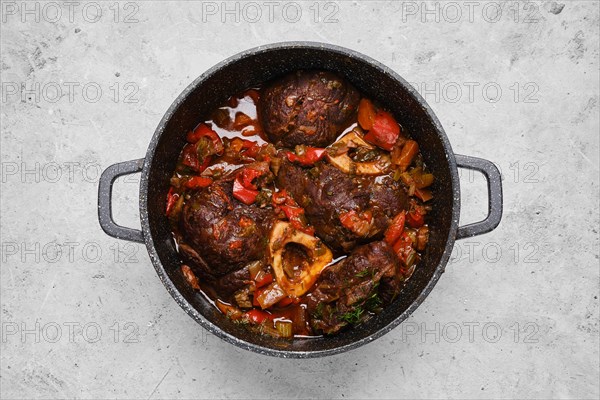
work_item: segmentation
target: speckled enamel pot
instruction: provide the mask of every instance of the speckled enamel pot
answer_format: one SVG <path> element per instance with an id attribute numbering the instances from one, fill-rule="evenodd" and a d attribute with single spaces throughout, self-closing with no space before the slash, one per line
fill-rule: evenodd
<path id="1" fill-rule="evenodd" d="M 424 301 L 444 271 L 456 239 L 478 235 L 491 231 L 500 223 L 502 212 L 502 191 L 499 171 L 490 161 L 454 154 L 442 126 L 423 98 L 398 74 L 373 59 L 348 49 L 321 43 L 301 42 L 287 42 L 258 47 L 238 54 L 220 63 L 199 77 L 181 93 L 168 110 L 158 126 L 144 158 L 111 165 L 103 172 L 99 185 L 99 223 L 107 234 L 117 238 L 145 243 L 156 272 L 166 288 L 181 307 L 208 331 L 236 346 L 266 355 L 295 358 L 319 357 L 343 352 L 373 341 L 401 323 Z M 427 164 L 435 175 L 433 211 L 429 216 L 430 243 L 419 266 L 396 300 L 380 314 L 359 326 L 331 337 L 286 341 L 255 335 L 228 320 L 202 296 L 189 288 L 179 271 L 181 261 L 175 247 L 164 211 L 170 177 L 175 167 L 178 155 L 185 142 L 185 134 L 229 96 L 296 69 L 321 69 L 333 71 L 346 77 L 367 97 L 374 99 L 390 109 L 404 128 L 416 139 Z M 489 213 L 484 221 L 459 227 L 460 191 L 457 167 L 474 169 L 483 173 L 488 181 Z M 111 211 L 112 184 L 118 176 L 142 172 L 140 188 L 140 212 L 142 232 L 114 224 Z"/>

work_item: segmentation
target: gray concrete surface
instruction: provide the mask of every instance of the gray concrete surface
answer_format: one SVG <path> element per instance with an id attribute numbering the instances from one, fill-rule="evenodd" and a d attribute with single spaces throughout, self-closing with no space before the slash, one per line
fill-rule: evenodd
<path id="1" fill-rule="evenodd" d="M 599 2 L 423 2 L 317 1 L 235 3 L 231 2 L 2 2 L 1 40 L 2 111 L 1 116 L 2 189 L 1 196 L 1 398 L 47 398 L 599 398 Z M 115 162 L 142 157 L 156 125 L 172 101 L 189 82 L 218 61 L 250 47 L 283 40 L 313 40 L 342 45 L 374 57 L 397 71 L 421 90 L 444 125 L 456 152 L 494 160 L 504 173 L 505 211 L 502 225 L 489 235 L 457 242 L 451 263 L 434 291 L 407 322 L 375 342 L 349 353 L 323 359 L 285 360 L 260 356 L 238 349 L 205 332 L 178 307 L 156 277 L 144 247 L 108 238 L 99 228 L 96 215 L 97 172 Z M 486 213 L 485 183 L 479 176 L 462 173 L 463 222 L 476 221 Z M 138 176 L 119 181 L 115 189 L 116 217 L 124 225 L 139 226 L 137 206 Z"/>

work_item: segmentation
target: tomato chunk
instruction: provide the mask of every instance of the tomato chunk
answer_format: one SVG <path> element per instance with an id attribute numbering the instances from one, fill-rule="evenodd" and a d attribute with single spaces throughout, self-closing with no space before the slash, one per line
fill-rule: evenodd
<path id="1" fill-rule="evenodd" d="M 185 183 L 185 187 L 188 188 L 192 189 L 203 188 L 210 186 L 212 184 L 213 180 L 210 178 L 199 176 L 195 176 L 190 179 Z"/>
<path id="2" fill-rule="evenodd" d="M 410 255 L 414 251 L 412 247 L 412 240 L 409 235 L 404 231 L 400 237 L 393 246 L 393 250 L 398 256 L 402 262 L 406 264 L 407 260 Z"/>
<path id="3" fill-rule="evenodd" d="M 309 166 L 324 158 L 326 154 L 326 149 L 322 148 L 318 148 L 305 146 L 300 154 L 289 152 L 284 153 L 290 162 L 296 162 L 302 165 Z"/>
<path id="4" fill-rule="evenodd" d="M 360 100 L 358 110 L 358 122 L 361 127 L 367 131 L 372 129 L 376 113 L 375 108 L 373 104 L 370 100 L 364 98 Z"/>
<path id="5" fill-rule="evenodd" d="M 404 172 L 410 165 L 418 153 L 419 151 L 419 147 L 416 141 L 412 140 L 408 140 L 404 145 L 401 150 L 399 158 L 396 160 L 396 164 L 399 165 L 401 171 Z"/>
<path id="6" fill-rule="evenodd" d="M 272 319 L 272 315 L 268 313 L 257 309 L 252 309 L 244 313 L 244 317 L 246 317 L 249 321 L 250 322 L 254 324 L 260 324 L 266 320 L 268 319 Z"/>
<path id="7" fill-rule="evenodd" d="M 424 225 L 424 218 L 423 214 L 419 208 L 417 208 L 414 210 L 409 212 L 406 217 L 406 223 L 412 228 L 419 228 Z"/>
<path id="8" fill-rule="evenodd" d="M 359 214 L 356 210 L 353 210 L 340 213 L 340 221 L 342 225 L 354 233 L 359 236 L 363 236 L 367 235 L 370 229 L 372 221 L 372 211 L 366 211 Z"/>
<path id="9" fill-rule="evenodd" d="M 393 115 L 385 111 L 379 111 L 375 116 L 372 127 L 364 137 L 365 140 L 387 151 L 391 151 L 400 134 L 400 127 L 394 118 Z"/>
<path id="10" fill-rule="evenodd" d="M 392 245 L 396 242 L 403 232 L 405 223 L 406 215 L 404 211 L 402 211 L 395 216 L 390 225 L 385 232 L 384 236 L 385 240 L 388 244 Z"/>

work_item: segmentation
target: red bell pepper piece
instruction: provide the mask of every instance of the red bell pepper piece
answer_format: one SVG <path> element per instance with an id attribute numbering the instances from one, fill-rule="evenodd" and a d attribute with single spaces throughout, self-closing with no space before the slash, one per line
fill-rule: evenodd
<path id="1" fill-rule="evenodd" d="M 254 203 L 260 191 L 256 190 L 245 188 L 240 179 L 240 176 L 235 178 L 233 185 L 233 196 L 237 199 L 245 204 L 250 205 Z"/>
<path id="2" fill-rule="evenodd" d="M 217 154 L 221 154 L 224 148 L 222 141 L 218 134 L 207 125 L 203 123 L 198 125 L 195 129 L 187 134 L 187 141 L 191 143 L 197 143 L 201 138 L 206 137 L 210 139 L 214 145 Z"/>
<path id="3" fill-rule="evenodd" d="M 252 168 L 245 168 L 240 172 L 241 178 L 241 182 L 244 187 L 248 189 L 251 189 L 256 190 L 257 186 L 251 182 L 262 175 L 264 173 L 260 171 Z"/>
<path id="4" fill-rule="evenodd" d="M 267 273 L 260 277 L 259 275 L 259 280 L 258 280 L 255 282 L 256 288 L 260 288 L 272 282 L 273 282 L 273 277 L 271 273 Z M 259 296 L 254 296 L 257 297 Z"/>
<path id="5" fill-rule="evenodd" d="M 307 226 L 303 218 L 304 214 L 304 209 L 298 206 L 290 205 L 280 205 L 279 208 L 283 211 L 293 227 L 296 229 L 306 233 L 310 235 L 314 235 L 315 231 L 313 227 Z"/>
<path id="6" fill-rule="evenodd" d="M 298 204 L 289 195 L 285 189 L 279 191 L 272 194 L 272 198 L 273 206 L 279 206 L 285 204 L 293 206 Z"/>
<path id="7" fill-rule="evenodd" d="M 182 154 L 182 164 L 188 166 L 193 170 L 198 173 L 202 173 L 209 166 L 212 159 L 210 155 L 204 158 L 202 163 L 200 163 L 197 153 L 197 146 L 194 144 L 189 144 L 184 147 Z"/>
<path id="8" fill-rule="evenodd" d="M 170 187 L 169 191 L 167 195 L 166 215 L 168 216 L 172 210 L 179 197 L 179 194 L 175 193 L 173 187 Z"/>
<path id="9" fill-rule="evenodd" d="M 391 151 L 399 136 L 400 132 L 400 127 L 392 115 L 385 111 L 379 111 L 375 116 L 372 127 L 364 137 L 365 140 L 387 151 Z"/>
<path id="10" fill-rule="evenodd" d="M 395 216 L 390 225 L 385 232 L 384 236 L 385 240 L 388 244 L 392 245 L 396 242 L 403 232 L 406 218 L 405 211 L 402 211 Z"/>
<path id="11" fill-rule="evenodd" d="M 293 299 L 289 297 L 285 297 L 284 299 L 280 300 L 277 304 L 277 306 L 281 307 L 285 307 L 293 303 L 294 303 L 294 301 Z"/>
<path id="12" fill-rule="evenodd" d="M 304 154 L 300 155 L 290 152 L 285 152 L 286 156 L 290 162 L 296 162 L 301 164 L 307 166 L 315 164 L 319 160 L 323 159 L 326 154 L 326 149 L 322 148 L 308 147 L 308 145 L 305 149 Z"/>
<path id="13" fill-rule="evenodd" d="M 305 210 L 289 195 L 285 189 L 278 192 L 273 193 L 272 198 L 272 203 L 274 208 L 279 209 L 284 212 L 284 213 L 294 228 L 301 231 L 314 236 L 315 231 L 313 227 L 307 226 L 304 216 Z"/>
<path id="14" fill-rule="evenodd" d="M 184 147 L 182 153 L 182 157 L 181 162 L 195 171 L 201 172 L 200 169 L 201 165 L 198 159 L 196 149 L 193 144 L 189 144 Z"/>
<path id="15" fill-rule="evenodd" d="M 244 203 L 249 205 L 254 203 L 259 193 L 257 185 L 253 183 L 253 180 L 264 174 L 264 172 L 253 168 L 243 168 L 237 175 L 233 184 L 233 194 L 235 198 Z"/>
<path id="16" fill-rule="evenodd" d="M 415 208 L 415 209 L 409 212 L 406 217 L 406 223 L 412 228 L 419 228 L 424 225 L 424 218 L 423 214 L 420 209 L 421 208 Z"/>
<path id="17" fill-rule="evenodd" d="M 304 210 L 300 207 L 286 205 L 282 205 L 278 207 L 284 212 L 286 216 L 290 221 L 298 219 L 300 216 L 304 214 Z"/>
<path id="18" fill-rule="evenodd" d="M 269 313 L 256 309 L 252 309 L 243 314 L 250 322 L 256 324 L 260 324 L 266 320 L 268 319 L 272 319 L 273 317 Z"/>
<path id="19" fill-rule="evenodd" d="M 244 155 L 245 155 L 251 158 L 256 158 L 258 154 L 261 149 L 261 146 L 256 142 L 243 139 L 243 143 L 242 147 Z"/>
<path id="20" fill-rule="evenodd" d="M 185 187 L 188 188 L 192 189 L 203 188 L 208 187 L 214 181 L 210 178 L 208 178 L 200 176 L 195 176 L 190 179 L 185 183 Z"/>

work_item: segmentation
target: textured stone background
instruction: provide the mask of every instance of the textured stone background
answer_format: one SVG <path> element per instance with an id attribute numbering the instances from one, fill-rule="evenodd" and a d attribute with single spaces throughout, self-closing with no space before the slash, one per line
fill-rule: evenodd
<path id="1" fill-rule="evenodd" d="M 64 3 L 2 1 L 1 38 L 2 117 L 1 270 L 1 398 L 257 398 L 398 398 L 514 398 L 599 398 L 599 6 L 593 1 L 516 3 L 456 2 L 431 3 L 366 1 L 253 3 L 217 2 L 82 2 L 71 7 Z M 108 238 L 98 227 L 96 212 L 98 171 L 116 162 L 142 157 L 163 112 L 188 83 L 217 62 L 246 48 L 283 40 L 315 40 L 346 46 L 382 61 L 419 87 L 444 125 L 455 151 L 494 160 L 504 173 L 505 213 L 501 226 L 489 235 L 457 242 L 451 264 L 431 295 L 408 321 L 374 343 L 348 353 L 323 359 L 285 360 L 260 356 L 238 349 L 205 332 L 178 307 L 156 277 L 144 247 Z M 486 209 L 485 183 L 479 175 L 462 174 L 463 222 L 481 219 Z M 137 195 L 138 176 L 119 181 L 115 188 L 116 218 L 125 225 L 138 226 Z"/>

